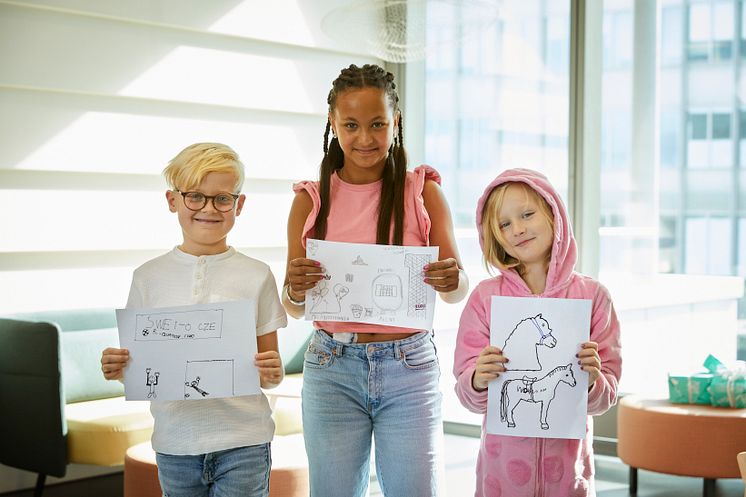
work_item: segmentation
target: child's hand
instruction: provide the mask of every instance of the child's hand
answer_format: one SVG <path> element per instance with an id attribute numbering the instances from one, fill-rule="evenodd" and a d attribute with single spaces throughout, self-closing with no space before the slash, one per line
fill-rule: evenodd
<path id="1" fill-rule="evenodd" d="M 487 346 L 481 352 L 477 359 L 475 371 L 472 378 L 472 385 L 475 390 L 480 391 L 487 389 L 488 383 L 498 377 L 500 373 L 505 372 L 505 368 L 504 364 L 508 362 L 508 359 L 502 355 L 502 351 L 498 348 L 493 346 Z"/>
<path id="2" fill-rule="evenodd" d="M 301 301 L 305 299 L 305 292 L 313 288 L 324 276 L 324 270 L 319 262 L 311 259 L 301 258 L 297 258 L 289 261 L 287 273 L 289 284 L 288 291 L 293 300 Z"/>
<path id="3" fill-rule="evenodd" d="M 123 378 L 123 369 L 126 365 L 129 359 L 129 352 L 127 349 L 111 348 L 107 348 L 102 352 L 101 365 L 102 363 L 101 369 L 105 378 L 108 380 L 117 380 Z"/>
<path id="4" fill-rule="evenodd" d="M 455 258 L 449 258 L 444 260 L 431 263 L 423 267 L 424 277 L 424 283 L 431 285 L 437 292 L 449 292 L 457 289 L 459 284 L 459 267 Z"/>
<path id="5" fill-rule="evenodd" d="M 260 378 L 260 383 L 263 388 L 279 385 L 283 377 L 283 368 L 279 353 L 278 351 L 273 350 L 256 353 L 254 363 L 258 370 Z"/>
<path id="6" fill-rule="evenodd" d="M 581 364 L 581 369 L 589 374 L 589 383 L 588 388 L 589 390 L 600 375 L 601 360 L 598 354 L 598 344 L 595 342 L 589 341 L 582 344 L 580 352 L 575 356 L 579 358 L 578 364 Z"/>

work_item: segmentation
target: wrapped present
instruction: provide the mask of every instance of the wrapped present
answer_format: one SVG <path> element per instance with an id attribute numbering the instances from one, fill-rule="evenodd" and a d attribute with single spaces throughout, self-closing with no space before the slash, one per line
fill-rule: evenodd
<path id="1" fill-rule="evenodd" d="M 716 372 L 708 389 L 711 400 L 711 405 L 721 407 L 742 408 L 746 408 L 746 364 L 742 361 L 737 361 L 732 367 L 727 367 L 721 362 L 712 356 L 708 356 L 705 364 L 708 369 Z"/>
<path id="2" fill-rule="evenodd" d="M 669 401 L 673 403 L 694 404 L 711 404 L 710 394 L 708 388 L 714 376 L 712 373 L 703 372 L 689 375 L 680 375 L 668 374 Z"/>

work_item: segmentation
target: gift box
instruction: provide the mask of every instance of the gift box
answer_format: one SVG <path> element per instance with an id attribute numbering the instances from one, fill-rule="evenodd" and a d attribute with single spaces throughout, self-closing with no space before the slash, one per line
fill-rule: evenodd
<path id="1" fill-rule="evenodd" d="M 704 372 L 687 375 L 683 374 L 678 375 L 674 374 L 668 374 L 669 401 L 673 403 L 694 404 L 703 404 L 707 405 L 711 404 L 711 397 L 708 388 L 714 377 L 713 373 Z"/>
<path id="2" fill-rule="evenodd" d="M 714 357 L 710 355 L 705 362 L 705 366 L 711 371 L 715 373 L 711 383 L 708 388 L 711 400 L 711 405 L 719 407 L 746 408 L 746 364 L 742 361 L 737 361 L 735 365 L 728 367 Z"/>

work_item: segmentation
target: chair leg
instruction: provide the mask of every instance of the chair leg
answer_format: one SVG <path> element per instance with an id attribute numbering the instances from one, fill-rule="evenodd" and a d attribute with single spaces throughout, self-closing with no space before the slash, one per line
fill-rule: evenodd
<path id="1" fill-rule="evenodd" d="M 36 487 L 35 488 L 34 493 L 34 497 L 41 497 L 44 489 L 46 474 L 39 473 L 37 477 Z"/>
<path id="2" fill-rule="evenodd" d="M 715 497 L 716 485 L 716 479 L 705 478 L 703 485 L 703 497 Z"/>
<path id="3" fill-rule="evenodd" d="M 629 491 L 630 495 L 637 495 L 638 481 L 638 469 L 630 466 L 629 471 Z"/>

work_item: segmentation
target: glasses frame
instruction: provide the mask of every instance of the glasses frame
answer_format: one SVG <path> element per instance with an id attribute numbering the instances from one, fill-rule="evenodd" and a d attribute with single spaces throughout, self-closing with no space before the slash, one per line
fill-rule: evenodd
<path id="1" fill-rule="evenodd" d="M 176 188 L 175 191 L 181 194 L 185 207 L 194 212 L 198 212 L 205 208 L 209 199 L 210 199 L 215 210 L 222 213 L 231 212 L 236 207 L 236 203 L 240 196 L 241 195 L 227 192 L 222 192 L 216 195 L 210 196 L 198 191 L 182 191 Z M 233 203 L 229 210 L 222 210 L 216 205 L 215 201 L 216 197 L 222 195 L 230 195 L 233 199 Z M 190 207 L 186 202 L 186 196 L 190 194 L 198 194 L 204 196 L 204 201 L 201 207 L 194 209 Z"/>

